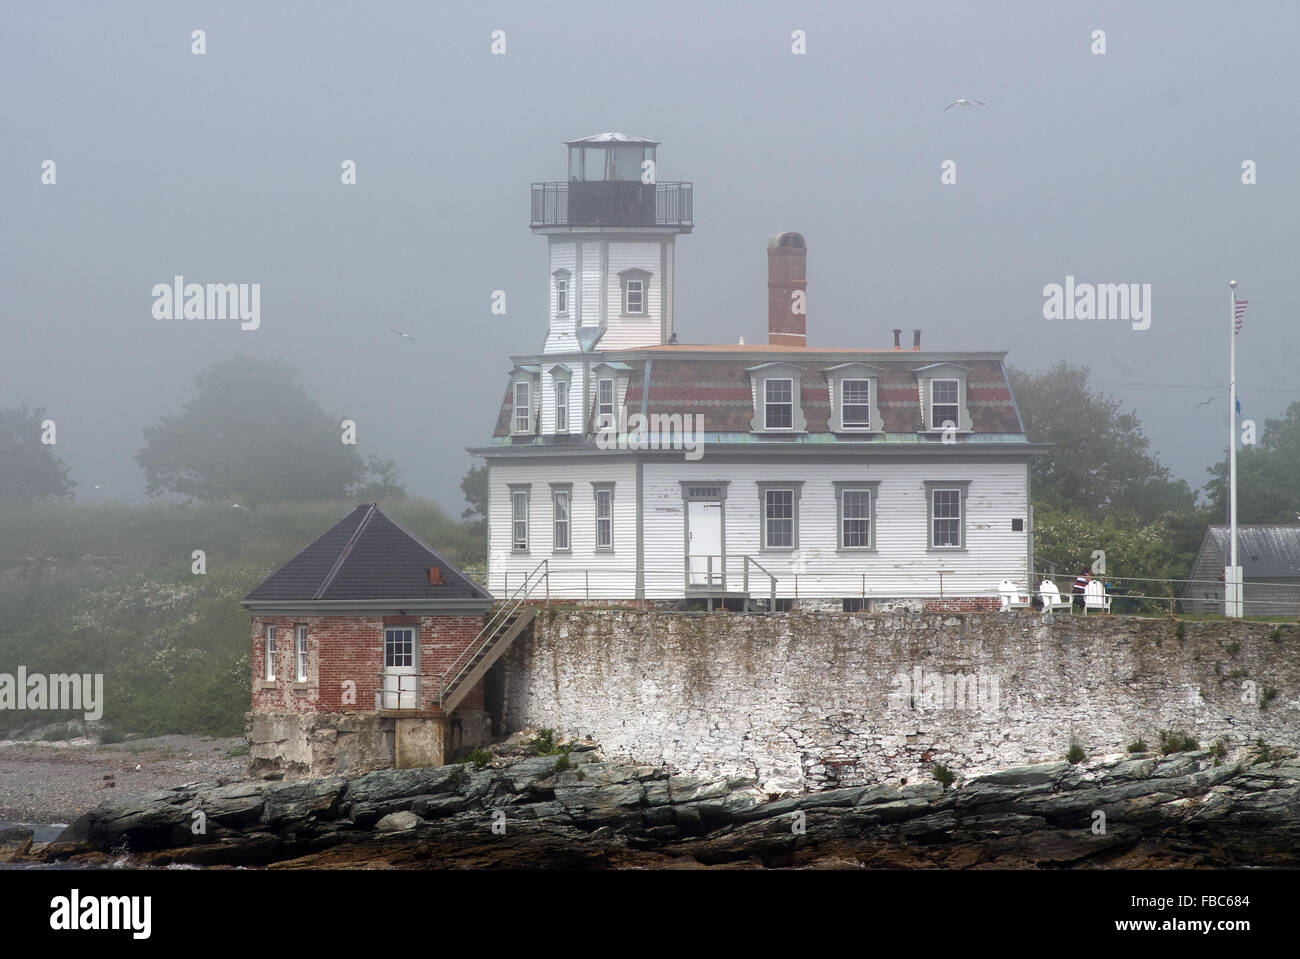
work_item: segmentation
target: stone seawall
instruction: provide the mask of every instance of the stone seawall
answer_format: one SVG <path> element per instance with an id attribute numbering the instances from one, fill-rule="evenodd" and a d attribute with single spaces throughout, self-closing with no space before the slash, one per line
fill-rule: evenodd
<path id="1" fill-rule="evenodd" d="M 544 612 L 495 668 L 493 702 L 505 728 L 550 727 L 564 735 L 594 737 L 609 754 L 668 764 L 693 774 L 754 776 L 766 790 L 805 789 L 929 780 L 937 763 L 962 776 L 1064 758 L 1075 741 L 1089 757 L 1120 753 L 1138 738 L 1156 750 L 1162 731 L 1180 730 L 1208 749 L 1220 740 L 1233 752 L 1258 742 L 1294 748 L 1300 745 L 1300 626 L 1057 614 L 1049 625 L 1040 613 L 922 615 L 807 614 L 742 615 L 585 608 Z"/>

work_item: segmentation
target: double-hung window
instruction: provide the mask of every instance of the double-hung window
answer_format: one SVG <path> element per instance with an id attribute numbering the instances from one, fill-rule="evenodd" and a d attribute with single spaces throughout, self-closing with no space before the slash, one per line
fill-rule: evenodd
<path id="1" fill-rule="evenodd" d="M 640 279 L 627 279 L 625 286 L 625 306 L 624 313 L 632 315 L 643 314 L 645 310 L 644 299 L 644 281 Z"/>
<path id="2" fill-rule="evenodd" d="M 612 535 L 612 512 L 613 484 L 594 486 L 595 508 L 595 549 L 600 550 L 613 550 Z"/>
<path id="3" fill-rule="evenodd" d="M 563 277 L 557 277 L 555 282 L 556 286 L 556 310 L 558 315 L 564 315 L 568 313 L 568 279 Z"/>
<path id="4" fill-rule="evenodd" d="M 571 487 L 553 488 L 552 492 L 553 502 L 553 551 L 568 551 L 570 547 L 570 511 Z"/>
<path id="5" fill-rule="evenodd" d="M 793 550 L 798 548 L 798 506 L 802 481 L 784 482 L 762 482 L 758 484 L 760 497 L 761 519 L 761 549 L 766 550 Z"/>
<path id="6" fill-rule="evenodd" d="M 765 429 L 793 429 L 793 379 L 766 379 L 764 383 L 765 399 Z"/>
<path id="7" fill-rule="evenodd" d="M 865 489 L 844 489 L 841 494 L 841 548 L 848 549 L 869 548 L 871 544 L 871 492 Z"/>
<path id="8" fill-rule="evenodd" d="M 530 383 L 523 381 L 519 381 L 514 384 L 514 432 L 530 432 L 531 422 L 531 398 Z"/>
<path id="9" fill-rule="evenodd" d="M 296 682 L 303 683 L 307 681 L 307 624 L 297 624 L 296 629 L 295 659 L 296 667 Z"/>
<path id="10" fill-rule="evenodd" d="M 870 427 L 870 391 L 871 381 L 867 379 L 846 379 L 841 381 L 841 423 L 844 428 L 855 428 L 866 429 Z"/>
<path id="11" fill-rule="evenodd" d="M 264 627 L 265 645 L 265 679 L 269 682 L 275 681 L 276 677 L 275 665 L 276 661 L 276 639 L 275 628 L 272 624 Z"/>
<path id="12" fill-rule="evenodd" d="M 927 483 L 929 522 L 929 549 L 963 549 L 965 545 L 965 500 L 968 481 L 950 483 L 938 482 Z"/>
<path id="13" fill-rule="evenodd" d="M 569 382 L 565 380 L 556 380 L 555 385 L 555 432 L 564 433 L 568 431 Z"/>
<path id="14" fill-rule="evenodd" d="M 516 552 L 527 552 L 529 548 L 529 491 L 525 489 L 512 489 L 511 493 L 512 515 L 512 550 Z"/>
<path id="15" fill-rule="evenodd" d="M 959 425 L 959 379 L 934 379 L 930 381 L 931 405 L 931 421 L 930 428 L 934 430 L 944 429 L 945 421 L 955 427 Z"/>
<path id="16" fill-rule="evenodd" d="M 617 425 L 615 419 L 614 380 L 608 378 L 598 380 L 597 387 L 597 430 L 603 430 L 615 429 Z"/>

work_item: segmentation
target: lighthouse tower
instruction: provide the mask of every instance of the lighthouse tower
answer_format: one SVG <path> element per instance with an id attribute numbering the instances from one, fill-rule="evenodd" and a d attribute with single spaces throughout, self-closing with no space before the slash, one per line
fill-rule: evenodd
<path id="1" fill-rule="evenodd" d="M 692 232 L 692 183 L 659 181 L 656 154 L 657 142 L 610 132 L 568 142 L 568 181 L 532 183 L 531 226 L 534 233 L 547 235 L 549 247 L 549 321 L 544 353 L 567 353 L 634 348 L 665 344 L 673 337 L 674 242 L 678 234 Z"/>

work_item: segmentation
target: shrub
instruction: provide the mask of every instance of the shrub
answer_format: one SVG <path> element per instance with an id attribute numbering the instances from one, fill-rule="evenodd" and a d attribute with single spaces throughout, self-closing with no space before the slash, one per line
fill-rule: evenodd
<path id="1" fill-rule="evenodd" d="M 1275 688 L 1266 686 L 1262 692 L 1260 703 L 1260 708 L 1265 708 L 1273 699 L 1277 697 L 1279 691 Z"/>
<path id="2" fill-rule="evenodd" d="M 947 766 L 942 764 L 934 764 L 932 771 L 933 777 L 936 781 L 940 782 L 944 789 L 948 788 L 955 780 L 955 775 L 951 769 Z"/>
<path id="3" fill-rule="evenodd" d="M 1239 653 L 1241 648 L 1240 643 L 1234 640 L 1234 641 L 1228 644 L 1226 649 L 1229 655 L 1235 656 Z"/>
<path id="4" fill-rule="evenodd" d="M 1180 752 L 1200 749 L 1198 742 L 1193 737 L 1177 730 L 1161 730 L 1160 735 L 1160 751 L 1162 755 L 1169 755 Z"/>
<path id="5" fill-rule="evenodd" d="M 1087 757 L 1086 753 L 1082 746 L 1076 739 L 1072 737 L 1069 749 L 1066 755 L 1066 760 L 1073 764 L 1077 764 L 1085 760 Z"/>
<path id="6" fill-rule="evenodd" d="M 1176 624 L 1175 634 L 1176 638 L 1181 641 L 1185 639 L 1185 623 L 1181 620 Z"/>
<path id="7" fill-rule="evenodd" d="M 1127 753 L 1142 753 L 1148 751 L 1148 745 L 1142 738 L 1138 738 L 1127 746 Z"/>
<path id="8" fill-rule="evenodd" d="M 465 760 L 466 763 L 472 763 L 475 767 L 480 769 L 485 766 L 492 760 L 493 756 L 490 751 L 480 748 L 475 748 L 468 753 Z"/>
<path id="9" fill-rule="evenodd" d="M 556 743 L 554 729 L 544 728 L 539 730 L 537 735 L 530 741 L 529 745 L 534 751 L 535 755 L 558 755 L 562 753 L 567 755 L 572 746 L 562 746 Z"/>
<path id="10" fill-rule="evenodd" d="M 1214 743 L 1210 749 L 1210 754 L 1216 759 L 1216 766 L 1227 754 L 1227 747 L 1224 740 L 1221 738 Z"/>

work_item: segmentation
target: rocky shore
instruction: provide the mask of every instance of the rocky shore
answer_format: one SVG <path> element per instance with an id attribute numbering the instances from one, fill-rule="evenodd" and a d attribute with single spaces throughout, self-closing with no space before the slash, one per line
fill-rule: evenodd
<path id="1" fill-rule="evenodd" d="M 751 779 L 695 779 L 661 767 L 606 760 L 596 746 L 576 746 L 569 755 L 371 773 L 357 778 L 249 781 L 221 786 L 190 784 L 100 806 L 75 822 L 53 843 L 41 845 L 19 835 L 0 836 L 0 861 L 101 865 L 123 856 L 135 867 L 180 864 L 283 868 L 544 868 L 857 867 L 880 868 L 1279 868 L 1300 866 L 1300 760 L 1292 756 L 1254 754 L 1226 762 L 1205 751 L 1109 758 L 1089 764 L 1050 763 L 1009 769 L 947 786 L 935 781 L 897 786 L 861 786 L 775 798 L 761 793 Z"/>

